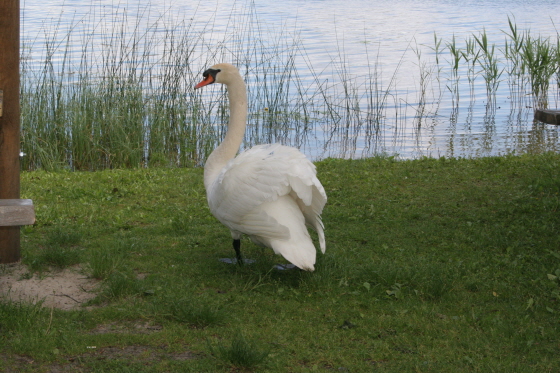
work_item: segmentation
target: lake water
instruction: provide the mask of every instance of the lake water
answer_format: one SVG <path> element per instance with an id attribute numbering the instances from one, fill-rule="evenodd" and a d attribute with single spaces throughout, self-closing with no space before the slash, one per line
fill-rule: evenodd
<path id="1" fill-rule="evenodd" d="M 313 159 L 328 157 L 360 157 L 378 154 L 397 155 L 402 158 L 415 158 L 423 156 L 471 157 L 560 150 L 559 127 L 533 122 L 533 102 L 524 94 L 515 98 L 514 85 L 503 72 L 497 91 L 489 98 L 496 103 L 490 106 L 484 78 L 478 65 L 472 71 L 474 83 L 470 85 L 468 64 L 462 63 L 458 72 L 457 95 L 453 95 L 449 50 L 436 55 L 434 35 L 442 41 L 441 48 L 454 37 L 459 47 L 464 48 L 466 39 L 484 32 L 497 51 L 503 49 L 511 18 L 520 31 L 529 30 L 533 37 L 550 38 L 556 45 L 560 16 L 560 3 L 556 0 L 467 0 L 463 1 L 429 0 L 380 0 L 336 0 L 184 1 L 151 0 L 147 6 L 144 2 L 95 0 L 76 1 L 52 0 L 23 0 L 22 5 L 22 24 L 23 54 L 27 70 L 40 69 L 44 56 L 44 45 L 51 44 L 54 65 L 68 52 L 77 59 L 69 64 L 78 65 L 84 40 L 92 37 L 94 45 L 112 42 L 123 35 L 106 36 L 121 28 L 126 32 L 144 28 L 151 37 L 145 43 L 178 28 L 189 28 L 189 33 L 198 35 L 199 45 L 189 61 L 189 70 L 196 74 L 217 61 L 216 54 L 238 64 L 251 64 L 251 61 L 239 61 L 240 50 L 252 42 L 271 45 L 280 54 L 289 54 L 300 85 L 312 89 L 311 100 L 317 99 L 322 87 L 328 87 L 330 104 L 344 111 L 349 102 L 358 113 L 333 120 L 318 119 L 314 124 L 312 134 L 301 137 L 284 133 L 268 139 L 298 146 Z M 550 108 L 560 108 L 558 82 L 554 76 L 549 89 L 548 104 Z M 372 92 L 384 99 L 383 109 L 372 120 Z M 164 47 L 152 49 L 154 60 L 163 59 Z M 350 92 L 351 99 L 338 99 Z M 248 84 L 258 84 L 258 80 L 249 79 Z M 217 44 L 221 48 L 219 54 L 215 53 Z M 255 112 L 267 108 L 252 108 Z"/>

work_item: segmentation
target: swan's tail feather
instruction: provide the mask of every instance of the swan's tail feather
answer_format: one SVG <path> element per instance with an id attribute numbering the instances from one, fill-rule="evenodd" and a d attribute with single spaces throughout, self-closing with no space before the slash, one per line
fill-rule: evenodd
<path id="1" fill-rule="evenodd" d="M 316 230 L 318 235 L 320 248 L 322 253 L 324 254 L 326 249 L 326 245 L 324 232 L 322 223 L 320 220 L 320 218 L 318 218 L 319 223 L 321 223 L 316 226 Z"/>
<path id="2" fill-rule="evenodd" d="M 310 239 L 308 242 L 300 242 L 295 248 L 292 242 L 284 241 L 285 242 L 277 241 L 272 243 L 274 251 L 283 256 L 287 260 L 299 268 L 306 271 L 314 272 L 314 266 L 316 258 L 316 250 Z"/>

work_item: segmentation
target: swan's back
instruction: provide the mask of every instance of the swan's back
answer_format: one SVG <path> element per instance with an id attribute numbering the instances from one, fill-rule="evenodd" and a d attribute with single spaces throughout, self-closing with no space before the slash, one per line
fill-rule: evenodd
<path id="1" fill-rule="evenodd" d="M 277 144 L 256 146 L 234 158 L 224 167 L 208 188 L 207 195 L 211 213 L 232 231 L 232 235 L 237 239 L 243 234 L 247 234 L 256 242 L 272 248 L 299 268 L 310 270 L 314 268 L 316 250 L 306 229 L 306 225 L 317 231 L 321 250 L 325 252 L 325 241 L 322 222 L 320 216 L 327 199 L 324 189 L 317 177 L 315 166 L 297 149 Z"/>

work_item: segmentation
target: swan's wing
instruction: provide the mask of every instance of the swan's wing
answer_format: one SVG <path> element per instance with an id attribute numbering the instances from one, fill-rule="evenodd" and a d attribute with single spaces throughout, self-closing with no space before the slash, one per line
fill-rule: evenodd
<path id="1" fill-rule="evenodd" d="M 280 228 L 274 219 L 266 216 L 261 211 L 257 217 L 255 214 L 256 207 L 265 202 L 275 201 L 280 196 L 291 194 L 295 195 L 308 224 L 314 227 L 320 226 L 322 231 L 322 224 L 320 220 L 320 215 L 327 199 L 324 189 L 316 176 L 315 166 L 297 149 L 276 144 L 256 146 L 244 152 L 229 162 L 213 183 L 208 194 L 208 199 L 211 211 L 220 221 L 231 229 L 244 233 L 257 235 L 264 231 L 269 237 L 284 238 L 290 231 Z M 324 247 L 324 237 L 322 247 Z"/>

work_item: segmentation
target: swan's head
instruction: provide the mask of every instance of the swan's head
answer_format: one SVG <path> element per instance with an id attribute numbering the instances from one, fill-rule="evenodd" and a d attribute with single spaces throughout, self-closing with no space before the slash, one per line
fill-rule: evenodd
<path id="1" fill-rule="evenodd" d="M 193 88 L 197 89 L 210 84 L 217 83 L 225 84 L 227 85 L 237 80 L 242 79 L 240 75 L 239 70 L 234 66 L 230 64 L 226 63 L 221 63 L 213 66 L 203 72 L 203 80 Z"/>

